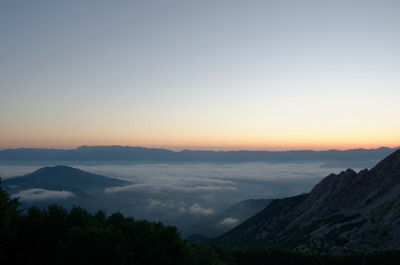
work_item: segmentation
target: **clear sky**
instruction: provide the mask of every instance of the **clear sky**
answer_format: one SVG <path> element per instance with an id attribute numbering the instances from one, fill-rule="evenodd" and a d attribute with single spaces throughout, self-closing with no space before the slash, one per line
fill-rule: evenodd
<path id="1" fill-rule="evenodd" d="M 0 148 L 19 147 L 52 147 L 71 148 L 82 145 L 127 145 L 184 149 L 315 149 L 396 146 L 400 145 L 400 1 L 302 0 L 225 1 L 221 0 L 203 1 L 99 1 L 40 1 L 2 0 L 0 4 Z"/>

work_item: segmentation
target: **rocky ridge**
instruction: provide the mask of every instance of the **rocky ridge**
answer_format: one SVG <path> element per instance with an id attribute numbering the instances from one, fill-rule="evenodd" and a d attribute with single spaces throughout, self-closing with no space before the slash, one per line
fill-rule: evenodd
<path id="1" fill-rule="evenodd" d="M 348 169 L 338 174 L 330 174 L 314 187 L 310 193 L 274 201 L 262 211 L 234 229 L 215 239 L 213 243 L 230 247 L 262 247 L 269 246 L 290 248 L 307 252 L 330 253 L 340 254 L 356 252 L 372 252 L 377 250 L 394 249 L 400 249 L 400 150 L 397 150 L 369 170 L 365 169 L 357 173 L 353 169 Z"/>

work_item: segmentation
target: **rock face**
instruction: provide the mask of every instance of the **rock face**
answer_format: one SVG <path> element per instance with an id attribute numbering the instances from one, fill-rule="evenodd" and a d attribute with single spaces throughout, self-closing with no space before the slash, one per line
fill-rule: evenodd
<path id="1" fill-rule="evenodd" d="M 379 163 L 370 170 L 365 169 L 357 173 L 350 169 L 344 171 L 337 175 L 331 174 L 314 187 L 310 193 L 293 197 L 276 200 L 259 213 L 234 229 L 215 239 L 214 243 L 229 247 L 263 247 L 267 246 L 284 247 L 309 252 L 344 254 L 354 252 L 370 252 L 378 250 L 400 248 L 400 150 L 397 150 Z"/>

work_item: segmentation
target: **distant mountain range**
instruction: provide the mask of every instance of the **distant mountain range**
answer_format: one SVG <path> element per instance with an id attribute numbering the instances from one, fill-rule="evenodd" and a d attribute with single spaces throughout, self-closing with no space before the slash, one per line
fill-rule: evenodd
<path id="1" fill-rule="evenodd" d="M 274 200 L 265 209 L 232 230 L 213 240 L 212 243 L 227 247 L 239 248 L 246 247 L 284 247 L 308 252 L 331 253 L 371 252 L 379 250 L 400 249 L 400 149 L 380 162 L 370 170 L 365 169 L 357 173 L 350 169 L 344 171 L 337 175 L 331 174 L 314 187 L 310 193 L 282 199 Z"/>
<path id="2" fill-rule="evenodd" d="M 105 161 L 114 162 L 166 162 L 170 161 L 183 162 L 256 162 L 260 161 L 279 162 L 291 162 L 314 161 L 328 162 L 341 161 L 365 161 L 367 160 L 378 161 L 395 150 L 391 148 L 383 147 L 376 149 L 357 149 L 341 151 L 339 150 L 315 151 L 309 150 L 285 151 L 200 151 L 186 150 L 177 152 L 165 149 L 159 149 L 138 147 L 120 146 L 83 146 L 76 149 L 67 150 L 57 149 L 35 149 L 25 148 L 0 150 L 0 162 L 23 163 L 30 162 L 53 161 L 64 161 L 97 162 Z"/>

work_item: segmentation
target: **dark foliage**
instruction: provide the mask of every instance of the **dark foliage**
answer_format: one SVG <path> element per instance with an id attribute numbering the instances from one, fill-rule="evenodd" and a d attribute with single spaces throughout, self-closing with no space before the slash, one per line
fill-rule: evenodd
<path id="1" fill-rule="evenodd" d="M 32 207 L 23 214 L 18 211 L 18 201 L 10 198 L 0 187 L 0 264 L 28 264 L 53 265 L 94 264 L 99 265 L 103 264 L 124 265 L 132 264 L 155 265 L 181 264 L 204 265 L 282 265 L 320 265 L 324 264 L 329 265 L 382 265 L 399 264 L 400 258 L 400 251 L 390 251 L 364 255 L 340 256 L 325 256 L 321 257 L 283 249 L 253 249 L 233 251 L 214 246 L 195 244 L 191 245 L 181 239 L 176 228 L 156 223 L 125 217 L 120 213 L 115 213 L 108 217 L 102 211 L 92 214 L 81 208 L 75 207 L 69 211 L 59 205 L 52 205 L 45 209 Z"/>
<path id="2" fill-rule="evenodd" d="M 238 264 L 245 265 L 259 264 L 260 265 L 280 264 L 291 265 L 321 265 L 323 264 L 319 257 L 313 255 L 309 255 L 298 252 L 282 249 L 277 249 L 272 248 L 268 249 L 253 249 L 240 251 L 235 253 L 235 258 L 239 261 Z"/>
<path id="3" fill-rule="evenodd" d="M 17 199 L 11 199 L 7 193 L 0 187 L 0 260 L 0 264 L 4 264 L 1 262 L 2 260 L 3 254 L 7 245 L 8 239 L 15 237 L 17 225 L 18 220 L 20 216 L 19 212 L 17 211 L 18 203 Z M 1 183 L 1 177 L 0 179 L 0 185 Z"/>
<path id="4" fill-rule="evenodd" d="M 17 210 L 18 202 L 12 199 L 0 188 L 0 234 L 1 238 L 0 253 L 0 264 L 107 264 L 187 264 L 189 254 L 188 245 L 181 239 L 176 227 L 164 226 L 160 223 L 155 223 L 127 218 L 120 213 L 115 213 L 107 218 L 102 211 L 92 214 L 79 207 L 75 207 L 69 211 L 58 205 L 52 205 L 45 209 L 32 207 L 24 214 L 20 214 Z"/>

